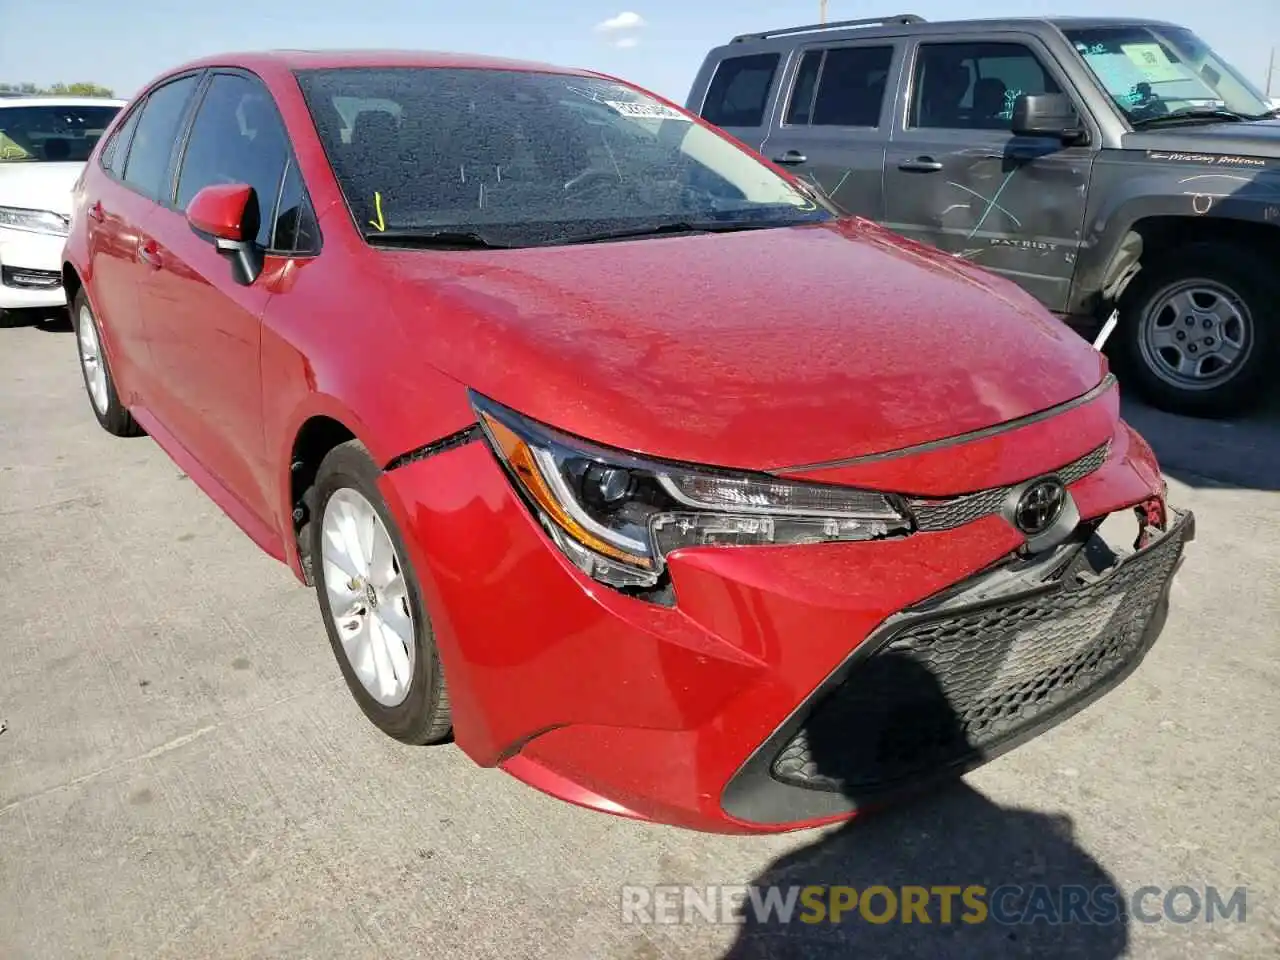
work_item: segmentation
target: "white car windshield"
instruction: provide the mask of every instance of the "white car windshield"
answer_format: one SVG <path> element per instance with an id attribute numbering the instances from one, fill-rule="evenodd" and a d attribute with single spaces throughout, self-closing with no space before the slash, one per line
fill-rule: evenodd
<path id="1" fill-rule="evenodd" d="M 1191 111 L 1217 110 L 1259 119 L 1273 109 L 1262 94 L 1193 32 L 1185 28 L 1154 25 L 1125 25 L 1064 29 L 1064 33 L 1121 110 L 1133 123 Z"/>
<path id="2" fill-rule="evenodd" d="M 330 162 L 358 225 L 371 241 L 412 234 L 449 234 L 502 246 L 544 245 L 657 230 L 780 226 L 829 219 L 834 215 L 816 195 L 794 185 L 755 157 L 679 111 L 625 84 L 596 78 L 518 70 L 394 67 L 305 70 L 297 75 Z"/>
<path id="3" fill-rule="evenodd" d="M 0 163 L 63 162 L 84 162 L 120 108 L 111 104 L 74 106 L 48 104 L 0 105 Z"/>

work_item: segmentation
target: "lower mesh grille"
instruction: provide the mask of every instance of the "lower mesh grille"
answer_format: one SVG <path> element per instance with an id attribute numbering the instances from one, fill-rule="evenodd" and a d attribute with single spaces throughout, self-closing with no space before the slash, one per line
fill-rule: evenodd
<path id="1" fill-rule="evenodd" d="M 1182 531 L 1174 530 L 1147 549 L 1132 556 L 1100 580 L 1085 583 L 1072 576 L 1034 592 L 925 613 L 911 611 L 901 627 L 851 671 L 848 677 L 821 701 L 772 763 L 773 778 L 796 786 L 853 793 L 883 790 L 977 755 L 1050 716 L 1123 671 L 1142 651 L 1144 636 L 1183 549 Z"/>

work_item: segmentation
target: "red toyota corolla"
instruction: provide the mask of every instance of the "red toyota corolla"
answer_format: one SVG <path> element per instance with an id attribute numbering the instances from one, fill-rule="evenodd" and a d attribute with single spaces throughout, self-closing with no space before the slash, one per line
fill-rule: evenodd
<path id="1" fill-rule="evenodd" d="M 974 766 L 1080 708 L 1134 669 L 1160 630 L 1193 517 L 1169 508 L 1152 450 L 1119 418 L 1117 387 L 1102 357 L 1011 284 L 859 220 L 838 217 L 815 192 L 677 107 L 613 78 L 544 66 L 433 54 L 290 53 L 209 58 L 155 80 L 117 119 L 78 183 L 64 267 L 88 398 L 108 432 L 147 433 L 264 549 L 313 584 L 337 661 L 362 711 L 388 735 L 413 744 L 454 739 L 469 756 L 563 799 L 613 813 L 725 832 L 778 830 L 838 819 Z M 1121 540 L 1107 532 L 1127 517 L 1133 532 Z"/>

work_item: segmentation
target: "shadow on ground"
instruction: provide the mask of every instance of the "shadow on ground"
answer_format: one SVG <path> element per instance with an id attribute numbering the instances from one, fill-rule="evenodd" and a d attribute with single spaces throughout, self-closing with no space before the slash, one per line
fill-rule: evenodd
<path id="1" fill-rule="evenodd" d="M 1027 957 L 1111 960 L 1124 954 L 1128 941 L 1127 922 L 1115 880 L 1073 840 L 1070 818 L 999 806 L 960 781 L 929 797 L 860 819 L 774 862 L 752 882 L 761 898 L 775 885 L 784 898 L 789 889 L 815 885 L 854 888 L 856 904 L 836 922 L 830 922 L 830 907 L 820 919 L 801 897 L 789 921 L 757 915 L 748 899 L 739 936 L 724 960 L 823 960 L 827 958 Z M 901 656 L 893 666 L 895 688 L 912 690 L 876 728 L 886 732 L 859 762 L 874 763 L 885 754 L 901 759 L 905 748 L 924 756 L 944 743 L 964 742 L 965 733 L 933 674 L 915 661 Z M 810 756 L 818 773 L 847 784 L 856 775 L 851 768 L 848 737 L 809 732 Z M 930 889 L 923 922 L 918 911 L 910 924 L 902 920 L 905 887 Z M 944 916 L 940 887 L 950 887 L 951 915 Z M 1059 922 L 1067 898 L 1077 900 L 1069 922 Z M 906 727 L 917 742 L 904 745 L 900 736 Z M 919 724 L 903 723 L 906 715 L 922 718 Z M 845 793 L 860 802 L 866 799 L 846 787 Z M 969 902 L 962 891 L 977 886 L 986 892 L 969 891 Z M 889 910 L 890 896 L 896 898 L 896 911 Z"/>
<path id="2" fill-rule="evenodd" d="M 1122 400 L 1123 417 L 1152 445 L 1165 475 L 1193 487 L 1231 487 L 1272 491 L 1280 490 L 1280 391 L 1273 391 L 1275 398 L 1249 416 L 1227 420 L 1211 420 L 1182 417 L 1159 411 L 1127 397 Z"/>

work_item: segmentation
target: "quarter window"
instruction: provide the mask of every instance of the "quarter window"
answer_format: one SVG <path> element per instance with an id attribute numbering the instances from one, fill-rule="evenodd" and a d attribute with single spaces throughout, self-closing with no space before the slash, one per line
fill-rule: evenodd
<path id="1" fill-rule="evenodd" d="M 787 124 L 874 128 L 878 126 L 885 98 L 893 51 L 891 46 L 857 46 L 807 52 L 801 62 L 787 115 Z"/>
<path id="2" fill-rule="evenodd" d="M 114 133 L 104 149 L 102 160 L 104 167 L 115 177 L 122 178 L 134 131 L 137 127 L 141 112 L 140 108 L 132 111 L 118 130 Z"/>
<path id="3" fill-rule="evenodd" d="M 732 127 L 759 127 L 763 125 L 768 96 L 780 59 L 778 53 L 769 53 L 730 58 L 720 63 L 711 82 L 702 110 L 702 117 L 714 125 Z"/>
<path id="4" fill-rule="evenodd" d="M 265 248 L 270 246 L 274 227 L 272 216 L 289 155 L 287 134 L 269 93 L 258 81 L 240 75 L 219 74 L 214 76 L 200 105 L 192 126 L 178 182 L 177 204 L 183 211 L 202 188 L 216 184 L 245 184 L 253 187 L 256 201 L 257 242 Z"/>
<path id="5" fill-rule="evenodd" d="M 280 198 L 275 215 L 270 249 L 282 252 L 307 253 L 315 252 L 319 246 L 319 235 L 312 208 L 296 164 L 290 162 L 286 171 Z"/>
<path id="6" fill-rule="evenodd" d="M 1008 130 L 1017 96 L 1024 94 L 1062 93 L 1060 87 L 1031 50 L 1022 43 L 973 43 L 922 44 L 917 55 L 908 126 L 928 128 Z"/>
<path id="7" fill-rule="evenodd" d="M 161 86 L 150 94 L 142 107 L 127 154 L 123 171 L 123 179 L 154 200 L 166 202 L 170 199 L 169 178 L 170 162 L 189 99 L 195 88 L 197 80 L 196 76 L 187 76 Z"/>

